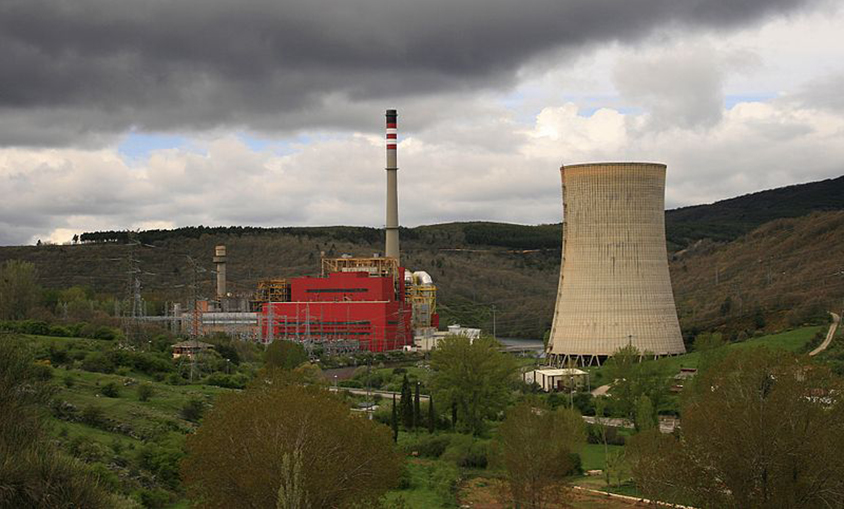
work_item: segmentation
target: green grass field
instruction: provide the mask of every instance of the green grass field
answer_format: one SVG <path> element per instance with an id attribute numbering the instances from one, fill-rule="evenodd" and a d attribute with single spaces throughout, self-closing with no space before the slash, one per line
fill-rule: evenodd
<path id="1" fill-rule="evenodd" d="M 737 349 L 750 348 L 760 346 L 764 346 L 775 349 L 781 349 L 797 353 L 819 330 L 826 330 L 826 326 L 809 326 L 775 334 L 752 338 L 742 342 L 728 344 L 726 348 Z M 697 368 L 700 356 L 695 351 L 684 355 L 664 358 L 655 361 L 663 365 L 670 366 L 672 370 L 677 371 L 684 367 Z"/>

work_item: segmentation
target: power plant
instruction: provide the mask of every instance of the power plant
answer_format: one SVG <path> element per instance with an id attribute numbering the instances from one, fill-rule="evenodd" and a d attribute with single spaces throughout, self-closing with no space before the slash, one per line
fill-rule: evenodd
<path id="1" fill-rule="evenodd" d="M 251 304 L 241 297 L 233 297 L 227 292 L 226 271 L 227 254 L 225 245 L 216 245 L 213 260 L 216 270 L 217 289 L 215 301 L 198 300 L 185 318 L 189 318 L 191 335 L 213 332 L 222 332 L 267 343 L 279 339 L 299 341 L 311 348 L 318 347 L 333 353 L 367 350 L 378 352 L 413 346 L 414 336 L 432 338 L 440 323 L 436 309 L 436 288 L 430 275 L 423 271 L 411 271 L 400 265 L 398 210 L 397 157 L 397 110 L 386 110 L 387 197 L 386 202 L 385 256 L 355 257 L 344 255 L 337 258 L 322 258 L 320 277 L 273 278 L 260 280 Z"/>
<path id="2" fill-rule="evenodd" d="M 558 365 L 598 365 L 620 348 L 630 345 L 649 355 L 664 356 L 685 353 L 669 275 L 665 234 L 664 213 L 665 165 L 649 163 L 597 163 L 561 166 L 563 207 L 562 258 L 555 310 L 548 348 L 549 362 Z"/>

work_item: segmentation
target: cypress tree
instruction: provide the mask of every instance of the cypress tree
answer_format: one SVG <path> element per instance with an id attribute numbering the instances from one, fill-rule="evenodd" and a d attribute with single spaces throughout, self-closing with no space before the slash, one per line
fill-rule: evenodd
<path id="1" fill-rule="evenodd" d="M 398 421 L 398 414 L 396 404 L 396 396 L 397 395 L 393 394 L 392 410 L 391 425 L 393 436 L 394 442 L 397 442 L 399 428 Z"/>
<path id="2" fill-rule="evenodd" d="M 400 413 L 403 426 L 408 430 L 412 428 L 414 423 L 413 400 L 412 402 L 413 396 L 407 376 L 405 375 L 402 383 L 400 407 Z"/>
<path id="3" fill-rule="evenodd" d="M 457 404 L 456 402 L 452 402 L 452 428 L 456 430 L 457 416 Z"/>
<path id="4" fill-rule="evenodd" d="M 428 420 L 428 427 L 429 433 L 434 433 L 436 425 L 436 417 L 433 399 L 433 395 L 429 395 Z"/>
<path id="5" fill-rule="evenodd" d="M 421 421 L 421 415 L 420 392 L 420 384 L 421 383 L 417 382 L 415 387 L 414 402 L 414 407 L 413 424 L 415 430 Z"/>

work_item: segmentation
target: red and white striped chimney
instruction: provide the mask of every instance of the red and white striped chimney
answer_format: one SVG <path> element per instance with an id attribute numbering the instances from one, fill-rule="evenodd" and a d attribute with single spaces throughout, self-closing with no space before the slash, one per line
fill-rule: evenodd
<path id="1" fill-rule="evenodd" d="M 400 257 L 399 242 L 399 237 L 397 183 L 397 110 L 386 110 L 386 145 L 387 199 L 385 253 L 387 257 L 394 257 L 398 262 Z"/>

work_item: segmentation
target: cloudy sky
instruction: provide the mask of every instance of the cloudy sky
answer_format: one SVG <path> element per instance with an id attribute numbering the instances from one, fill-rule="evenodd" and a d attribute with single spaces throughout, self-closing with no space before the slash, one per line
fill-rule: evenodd
<path id="1" fill-rule="evenodd" d="M 399 109 L 400 221 L 407 226 L 459 220 L 491 220 L 535 224 L 561 220 L 559 165 L 604 160 L 642 160 L 668 163 L 667 207 L 699 204 L 762 189 L 844 175 L 844 10 L 833 0 L 247 0 L 225 2 L 217 0 L 0 0 L 0 245 L 66 241 L 75 233 L 100 229 L 151 229 L 203 224 L 272 226 L 352 224 L 381 227 L 384 221 L 384 109 Z"/>

